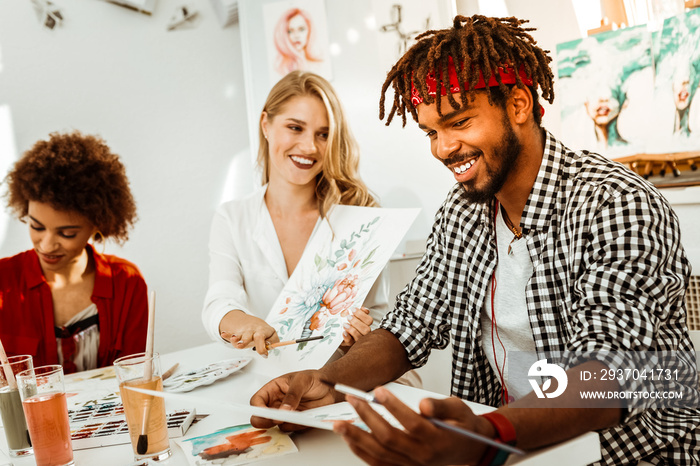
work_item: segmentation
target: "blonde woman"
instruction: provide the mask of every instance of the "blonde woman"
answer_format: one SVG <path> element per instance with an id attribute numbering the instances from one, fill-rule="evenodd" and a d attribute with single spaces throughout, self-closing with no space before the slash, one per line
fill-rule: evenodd
<path id="1" fill-rule="evenodd" d="M 210 268 L 209 287 L 203 311 L 203 322 L 213 340 L 229 342 L 239 348 L 254 346 L 260 354 L 266 354 L 265 341 L 278 342 L 276 331 L 263 320 L 299 262 L 306 244 L 333 205 L 377 206 L 376 201 L 358 175 L 359 155 L 357 145 L 349 130 L 340 102 L 331 85 L 323 78 L 313 73 L 294 71 L 282 78 L 271 90 L 261 114 L 259 127 L 260 145 L 258 160 L 262 173 L 262 188 L 244 199 L 227 202 L 218 208 L 212 224 L 210 242 Z M 382 274 L 364 302 L 364 307 L 357 310 L 346 326 L 342 348 L 347 348 L 363 335 L 381 318 L 388 308 L 388 279 Z"/>

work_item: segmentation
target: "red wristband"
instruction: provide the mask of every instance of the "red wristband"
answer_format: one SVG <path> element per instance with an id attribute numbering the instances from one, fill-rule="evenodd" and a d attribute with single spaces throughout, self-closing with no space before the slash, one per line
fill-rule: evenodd
<path id="1" fill-rule="evenodd" d="M 488 420 L 493 426 L 496 431 L 496 438 L 499 442 L 511 445 L 515 445 L 516 441 L 516 434 L 515 429 L 511 422 L 503 415 L 494 411 L 482 415 L 482 417 Z M 510 454 L 503 450 L 491 446 L 485 453 L 479 462 L 479 466 L 498 466 L 504 464 Z"/>
<path id="2" fill-rule="evenodd" d="M 516 441 L 516 433 L 513 425 L 505 416 L 495 411 L 493 411 L 480 415 L 489 421 L 495 429 L 497 433 L 498 439 L 502 442 L 510 445 L 514 445 Z"/>

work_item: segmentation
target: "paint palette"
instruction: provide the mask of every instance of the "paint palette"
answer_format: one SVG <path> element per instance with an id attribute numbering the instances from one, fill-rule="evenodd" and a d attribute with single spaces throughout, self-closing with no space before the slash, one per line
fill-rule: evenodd
<path id="1" fill-rule="evenodd" d="M 253 358 L 242 358 L 219 361 L 189 372 L 172 376 L 163 382 L 163 390 L 170 392 L 186 392 L 203 385 L 209 385 L 218 380 L 224 378 L 245 367 Z"/>
<path id="2" fill-rule="evenodd" d="M 71 432 L 72 447 L 77 450 L 105 446 L 130 443 L 127 423 L 124 414 L 123 404 L 119 403 L 104 403 L 90 406 L 85 406 L 77 410 L 69 410 L 69 416 Z M 193 410 L 178 410 L 167 414 L 166 418 L 169 438 L 181 437 L 185 434 L 195 418 L 197 413 Z"/>

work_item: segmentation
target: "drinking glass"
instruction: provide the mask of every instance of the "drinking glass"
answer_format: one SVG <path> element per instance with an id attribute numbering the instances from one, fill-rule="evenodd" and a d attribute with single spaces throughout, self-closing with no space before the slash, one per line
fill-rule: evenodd
<path id="1" fill-rule="evenodd" d="M 162 391 L 162 375 L 159 357 L 157 353 L 148 358 L 144 352 L 117 359 L 114 363 L 115 371 L 119 385 L 121 397 L 126 417 L 135 460 L 149 459 L 159 461 L 168 458 L 171 454 L 167 428 L 164 399 L 130 390 L 126 387 L 132 387 L 158 391 Z"/>
<path id="2" fill-rule="evenodd" d="M 8 357 L 9 367 L 14 377 L 12 381 L 8 381 L 4 370 L 0 370 L 0 409 L 10 457 L 19 457 L 29 455 L 33 453 L 29 437 L 26 421 L 18 388 L 16 382 L 16 376 L 21 372 L 33 368 L 32 355 L 20 355 Z"/>
<path id="3" fill-rule="evenodd" d="M 21 398 L 37 466 L 67 466 L 74 465 L 67 405 L 64 383 L 64 376 L 62 366 L 58 365 L 47 365 L 38 367 L 20 372 L 17 376 L 17 383 Z"/>

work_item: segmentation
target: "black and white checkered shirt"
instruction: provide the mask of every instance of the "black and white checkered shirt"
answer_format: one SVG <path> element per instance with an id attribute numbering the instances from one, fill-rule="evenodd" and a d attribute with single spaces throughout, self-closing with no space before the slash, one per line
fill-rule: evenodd
<path id="1" fill-rule="evenodd" d="M 542 163 L 520 221 L 534 270 L 525 290 L 530 323 L 538 353 L 557 351 L 604 351 L 693 350 L 687 332 L 684 297 L 691 269 L 681 243 L 677 217 L 659 191 L 623 166 L 595 153 L 570 151 L 547 132 Z M 386 315 L 381 326 L 399 337 L 414 368 L 425 364 L 432 348 L 444 348 L 453 340 L 452 395 L 497 407 L 500 400 L 501 384 L 481 349 L 480 314 L 488 295 L 490 280 L 497 264 L 493 205 L 471 204 L 464 199 L 462 186 L 456 184 L 437 213 L 425 254 L 413 279 L 398 296 L 395 309 Z M 621 425 L 601 432 L 602 465 L 636 462 L 641 459 L 657 464 L 687 465 L 700 463 L 700 411 L 676 408 L 655 410 L 630 410 Z"/>

